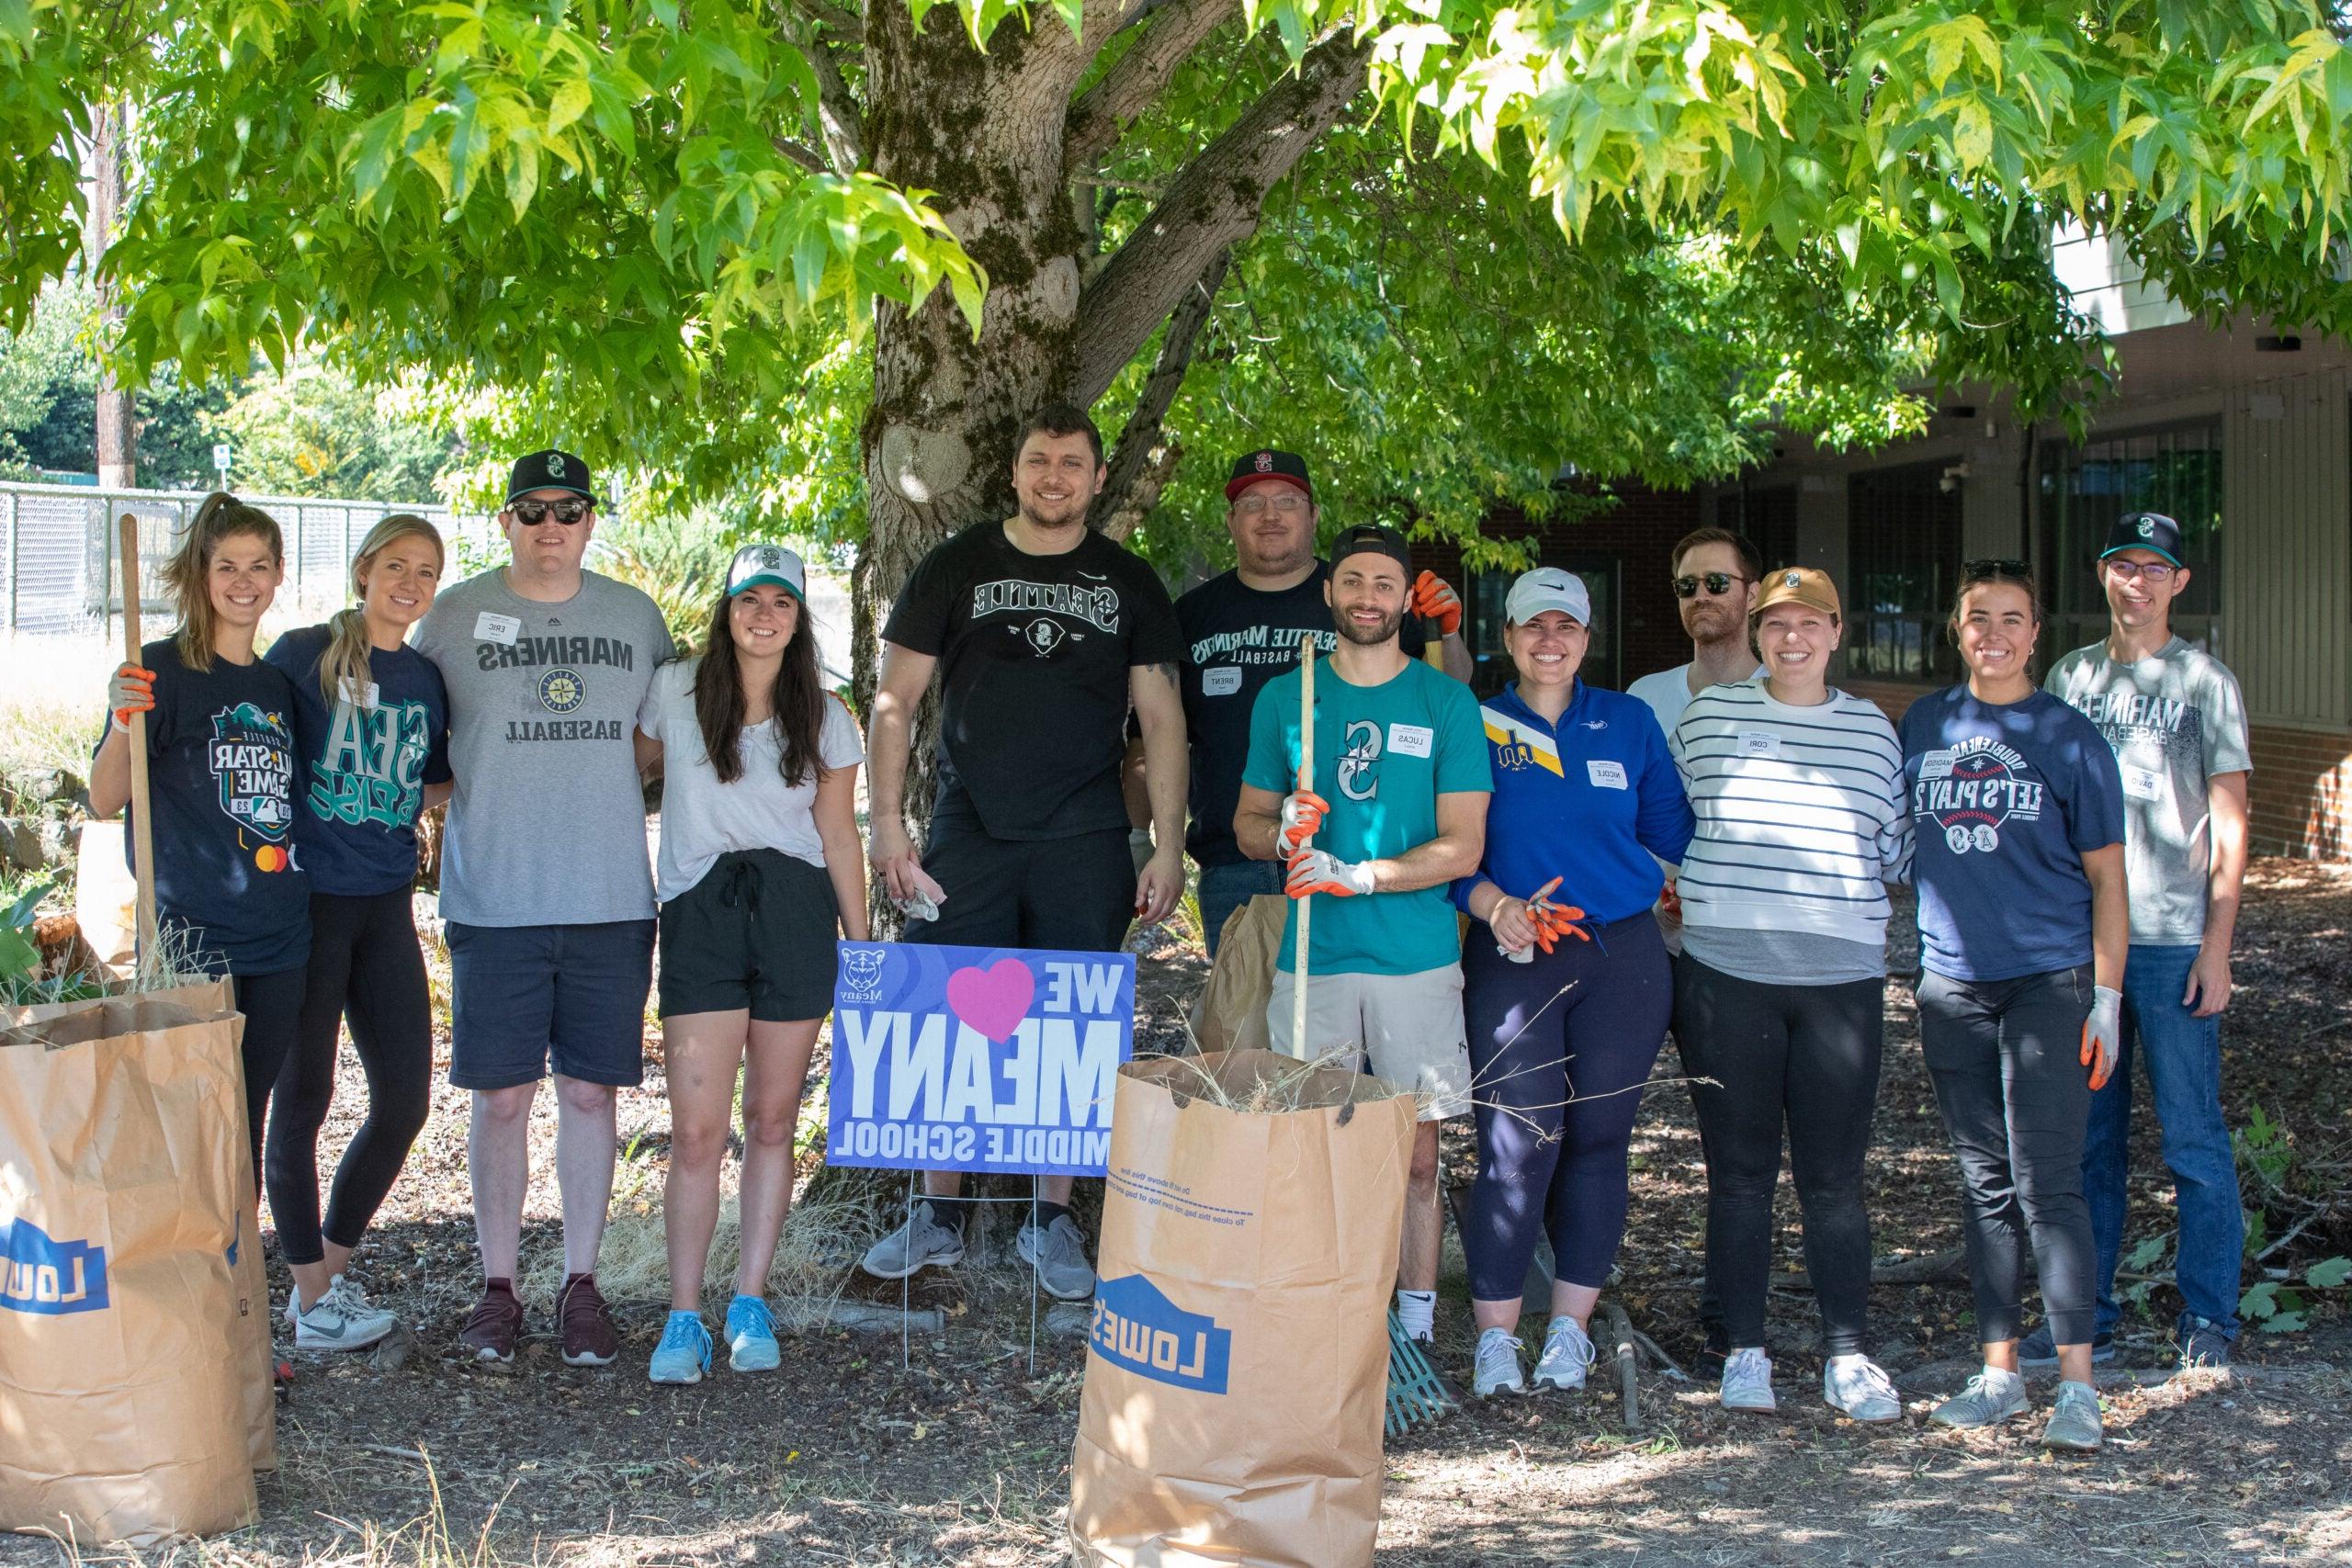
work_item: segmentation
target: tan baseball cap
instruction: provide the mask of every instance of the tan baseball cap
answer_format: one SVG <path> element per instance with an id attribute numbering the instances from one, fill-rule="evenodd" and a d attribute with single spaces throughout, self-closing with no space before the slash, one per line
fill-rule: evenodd
<path id="1" fill-rule="evenodd" d="M 1841 604 L 1836 585 L 1826 572 L 1811 568 L 1789 567 L 1766 572 L 1750 618 L 1752 622 L 1774 605 L 1795 602 L 1834 617 L 1842 617 Z"/>

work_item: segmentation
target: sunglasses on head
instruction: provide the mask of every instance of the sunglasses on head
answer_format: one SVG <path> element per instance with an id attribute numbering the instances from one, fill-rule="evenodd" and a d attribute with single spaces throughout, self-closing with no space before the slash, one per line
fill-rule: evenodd
<path id="1" fill-rule="evenodd" d="M 2025 578 L 2030 575 L 2030 564 L 2020 559 L 1984 558 L 1963 562 L 1962 568 L 1963 578 L 1970 581 L 2005 578 Z"/>
<path id="2" fill-rule="evenodd" d="M 551 516 L 558 524 L 568 526 L 580 523 L 591 511 L 592 503 L 584 500 L 567 500 L 552 502 L 530 500 L 512 502 L 508 509 L 517 521 L 527 526 L 535 526 Z"/>
<path id="3" fill-rule="evenodd" d="M 1672 587 L 1678 597 L 1687 600 L 1695 596 L 1702 583 L 1710 595 L 1719 596 L 1728 593 L 1736 584 L 1744 583 L 1747 580 L 1743 577 L 1721 571 L 1713 571 L 1700 575 L 1684 575 L 1672 580 Z"/>

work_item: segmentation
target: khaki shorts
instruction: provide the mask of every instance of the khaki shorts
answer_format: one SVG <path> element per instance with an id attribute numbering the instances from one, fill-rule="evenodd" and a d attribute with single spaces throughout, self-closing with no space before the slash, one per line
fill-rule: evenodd
<path id="1" fill-rule="evenodd" d="M 1421 1122 L 1448 1120 L 1470 1112 L 1473 1071 L 1467 1049 L 1463 1008 L 1463 975 L 1458 964 L 1401 976 L 1366 974 L 1309 975 L 1307 1028 L 1313 1050 L 1297 1050 L 1292 1043 L 1294 974 L 1276 970 L 1267 1010 L 1272 1049 L 1294 1057 L 1324 1059 L 1360 1071 L 1367 1055 L 1374 1075 L 1419 1094 Z"/>

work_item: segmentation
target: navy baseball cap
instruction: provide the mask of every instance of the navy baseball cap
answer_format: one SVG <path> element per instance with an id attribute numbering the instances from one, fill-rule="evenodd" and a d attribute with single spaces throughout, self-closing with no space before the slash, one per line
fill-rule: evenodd
<path id="1" fill-rule="evenodd" d="M 541 490 L 565 491 L 578 495 L 595 504 L 601 504 L 594 490 L 589 466 L 575 455 L 557 449 L 547 449 L 525 456 L 514 463 L 506 494 L 507 504 L 518 497 Z"/>
<path id="2" fill-rule="evenodd" d="M 2124 549 L 2142 548 L 2159 554 L 2177 567 L 2186 565 L 2181 558 L 2181 527 L 2176 520 L 2157 513 L 2141 512 L 2124 515 L 2112 525 L 2099 557 L 2101 560 Z"/>
<path id="3" fill-rule="evenodd" d="M 1396 561 L 1410 580 L 1413 570 L 1409 549 L 1404 536 L 1396 529 L 1380 525 L 1362 524 L 1344 530 L 1334 542 L 1330 553 L 1330 562 L 1335 569 L 1348 557 L 1361 553 L 1375 553 L 1386 556 Z"/>
<path id="4" fill-rule="evenodd" d="M 1224 491 L 1229 502 L 1250 486 L 1263 480 L 1272 479 L 1292 484 L 1313 500 L 1314 491 L 1304 458 L 1294 453 L 1269 448 L 1253 451 L 1236 459 Z"/>

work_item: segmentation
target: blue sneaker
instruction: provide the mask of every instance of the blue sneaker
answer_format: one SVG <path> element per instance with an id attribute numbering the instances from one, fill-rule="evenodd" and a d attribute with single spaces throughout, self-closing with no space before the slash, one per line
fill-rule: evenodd
<path id="1" fill-rule="evenodd" d="M 730 1350 L 730 1369 L 743 1372 L 774 1371 L 780 1365 L 780 1350 L 770 1310 L 761 1297 L 738 1294 L 732 1298 L 725 1319 L 724 1334 Z"/>
<path id="2" fill-rule="evenodd" d="M 712 1363 L 712 1339 L 696 1312 L 673 1309 L 668 1315 L 662 1339 L 650 1359 L 648 1377 L 655 1384 L 688 1385 L 699 1382 Z"/>

